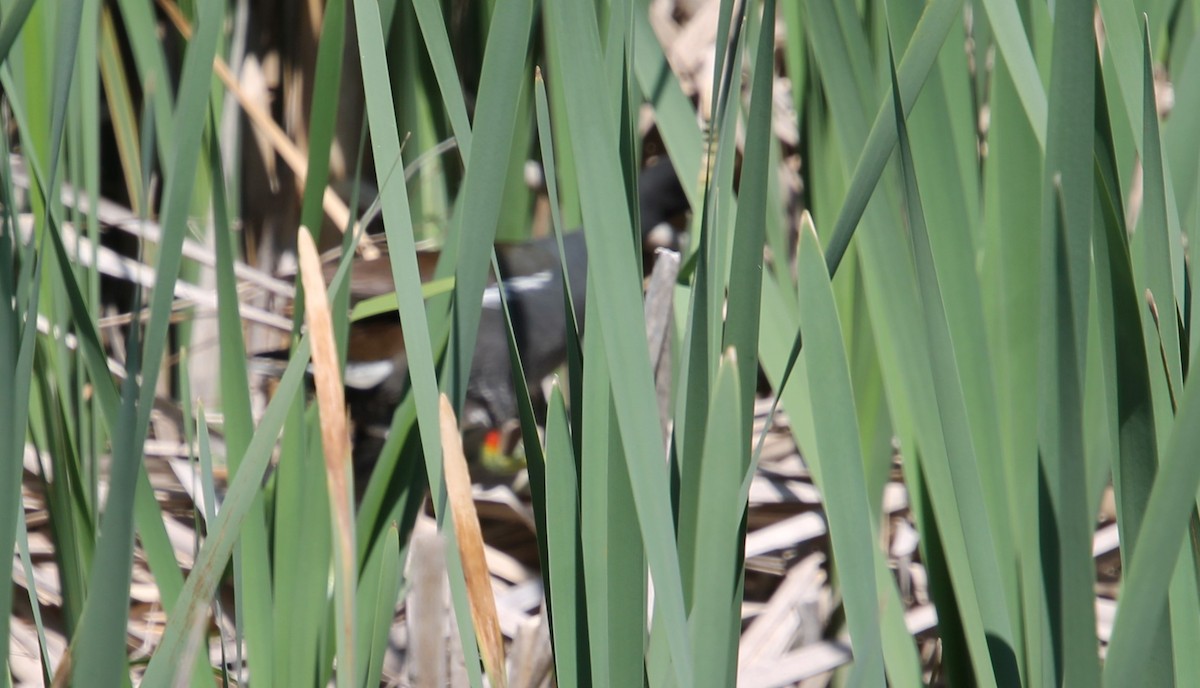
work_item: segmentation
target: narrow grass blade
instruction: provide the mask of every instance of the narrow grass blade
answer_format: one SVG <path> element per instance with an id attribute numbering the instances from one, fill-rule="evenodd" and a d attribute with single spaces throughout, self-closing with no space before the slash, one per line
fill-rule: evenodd
<path id="1" fill-rule="evenodd" d="M 359 560 L 364 562 L 376 534 L 388 525 L 383 519 L 390 516 L 384 509 L 385 505 L 393 508 L 391 516 L 397 520 L 402 542 L 407 542 L 412 524 L 404 515 L 415 514 L 424 500 L 427 484 L 417 433 L 413 431 L 416 420 L 415 398 L 410 394 L 405 397 L 395 411 L 384 446 L 380 453 L 380 460 L 370 478 L 359 503 L 357 529 L 362 533 L 370 535 L 359 538 Z"/>
<path id="2" fill-rule="evenodd" d="M 55 54 L 55 62 L 51 79 L 51 110 L 48 164 L 48 188 L 57 188 L 58 178 L 57 174 L 67 114 L 68 97 L 70 93 L 76 66 L 76 51 L 78 47 L 83 10 L 83 0 L 64 0 L 56 9 L 55 19 L 57 27 L 55 39 L 59 47 Z"/>
<path id="3" fill-rule="evenodd" d="M 590 682 L 587 658 L 588 641 L 585 606 L 584 572 L 581 566 L 579 487 L 576 460 L 561 388 L 555 384 L 549 401 L 546 441 L 545 491 L 549 587 L 553 604 L 551 608 L 554 645 L 555 675 L 559 686 L 582 686 Z"/>
<path id="4" fill-rule="evenodd" d="M 1013 533 L 1033 533 L 1037 526 L 1037 436 L 1028 430 L 1037 423 L 1038 340 L 1029 334 L 1037 330 L 1041 299 L 1041 283 L 1028 277 L 1029 266 L 1041 264 L 1040 207 L 1034 203 L 1015 202 L 1011 199 L 1035 198 L 1040 195 L 1040 177 L 1035 172 L 1041 160 L 1040 147 L 1022 111 L 1012 80 L 1003 63 L 998 63 L 990 83 L 990 105 L 992 116 L 983 171 L 983 223 L 979 246 L 981 257 L 978 271 L 995 384 L 1000 456 L 1008 492 L 1008 517 Z M 1018 656 L 1026 668 L 1025 681 L 1036 682 L 1043 675 L 1035 658 L 1043 656 L 1042 625 L 1044 598 L 1031 582 L 1042 580 L 1040 557 L 1023 556 L 1014 568 L 1022 582 Z"/>
<path id="5" fill-rule="evenodd" d="M 16 527 L 16 545 L 27 584 L 28 599 L 39 641 L 42 676 L 45 685 L 54 685 L 54 678 L 51 672 L 52 663 L 38 596 L 38 589 L 29 550 L 27 525 L 23 511 L 17 511 L 18 515 Z M 7 654 L 6 659 L 1 668 L 5 671 L 9 670 Z"/>
<path id="6" fill-rule="evenodd" d="M 1146 113 L 1139 95 L 1139 86 L 1144 86 L 1137 66 L 1143 61 L 1139 44 L 1138 27 L 1149 32 L 1149 22 L 1144 19 L 1143 10 L 1133 3 L 1123 3 L 1110 0 L 1100 0 L 1097 4 L 1103 23 L 1105 52 L 1111 54 L 1111 74 L 1107 81 L 1112 92 L 1127 115 L 1132 132 L 1142 131 L 1147 124 L 1143 119 Z M 1144 142 L 1134 135 L 1133 140 L 1140 156 L 1145 156 Z M 1157 112 L 1152 115 L 1157 120 Z"/>
<path id="7" fill-rule="evenodd" d="M 998 47 L 1019 100 L 1023 107 L 1026 119 L 1042 150 L 1046 147 L 1047 98 L 1044 88 L 1019 9 L 1016 5 L 998 0 L 984 0 L 982 4 Z"/>
<path id="8" fill-rule="evenodd" d="M 372 688 L 380 684 L 390 631 L 395 618 L 395 608 L 403 577 L 402 564 L 399 548 L 400 536 L 395 523 L 382 533 L 381 545 L 373 549 L 362 569 L 360 584 L 357 589 L 355 620 L 357 624 L 355 634 L 358 645 L 356 653 L 359 664 L 355 672 L 360 679 L 361 688 Z"/>
<path id="9" fill-rule="evenodd" d="M 1095 120 L 1095 85 L 1096 50 L 1092 7 L 1055 5 L 1046 155 L 1042 184 L 1042 262 L 1040 272 L 1045 296 L 1041 311 L 1039 423 L 1038 428 L 1042 506 L 1039 538 L 1056 680 L 1095 686 L 1099 680 L 1098 646 L 1095 633 L 1094 566 L 1090 544 L 1094 516 L 1087 511 L 1086 470 L 1083 454 L 1083 384 L 1085 371 L 1094 201 L 1094 135 L 1078 123 Z"/>
<path id="10" fill-rule="evenodd" d="M 34 359 L 34 346 L 40 289 L 28 289 L 29 299 L 23 314 L 25 325 L 21 327 L 22 311 L 10 287 L 17 283 L 13 275 L 7 274 L 15 267 L 11 250 L 12 246 L 7 238 L 0 238 L 0 298 L 3 302 L 0 306 L 0 371 L 11 371 L 13 385 L 11 394 L 0 395 L 0 435 L 9 438 L 0 449 L 0 470 L 4 478 L 0 482 L 0 504 L 16 505 L 21 502 L 22 469 L 29 416 L 31 383 Z M 12 551 L 17 534 L 17 526 L 24 521 L 23 509 L 11 508 L 0 514 L 0 551 Z M 0 602 L 0 632 L 7 632 L 11 616 L 13 597 L 6 594 Z M 37 284 L 41 281 L 43 260 L 35 257 L 36 264 L 31 275 L 31 284 Z M 10 212 L 5 212 L 3 219 L 6 237 L 14 237 Z M 12 571 L 10 567 L 0 578 L 0 585 L 8 586 Z M 8 671 L 7 659 L 0 663 L 0 671 Z M 11 191 L 5 190 L 5 198 L 11 198 Z M 32 608 L 39 610 L 35 599 Z M 32 576 L 27 574 L 27 580 L 32 581 Z M 49 672 L 49 662 L 44 666 Z"/>
<path id="11" fill-rule="evenodd" d="M 547 185 L 547 194 L 551 212 L 551 221 L 559 253 L 564 286 L 571 284 L 569 267 L 567 263 L 563 237 L 565 229 L 559 198 L 557 167 L 554 156 L 554 135 L 550 125 L 549 104 L 541 69 L 535 71 L 535 108 L 542 159 Z M 566 312 L 567 365 L 570 409 L 583 409 L 583 354 L 580 335 L 580 325 L 576 316 L 582 311 L 576 307 L 574 296 L 569 288 L 564 288 L 564 308 Z M 576 458 L 578 463 L 582 458 L 582 412 L 576 411 L 570 416 Z"/>
<path id="12" fill-rule="evenodd" d="M 1143 128 L 1142 135 L 1143 199 L 1139 237 L 1144 243 L 1142 274 L 1151 297 L 1157 305 L 1155 321 L 1158 345 L 1150 350 L 1151 360 L 1164 365 L 1168 388 L 1175 397 L 1183 383 L 1177 303 L 1179 294 L 1176 288 L 1174 275 L 1182 272 L 1175 256 L 1179 253 L 1174 247 L 1178 233 L 1178 221 L 1171 194 L 1167 187 L 1169 178 L 1165 167 L 1159 130 L 1149 30 L 1148 25 L 1143 30 Z"/>
<path id="13" fill-rule="evenodd" d="M 1158 453 L 1153 404 L 1147 354 L 1141 326 L 1144 303 L 1138 297 L 1124 219 L 1125 215 L 1107 120 L 1102 109 L 1097 109 L 1096 138 L 1096 182 L 1100 221 L 1095 225 L 1093 243 L 1096 257 L 1100 334 L 1107 369 L 1106 376 L 1113 388 L 1114 429 L 1119 439 L 1112 472 L 1122 549 L 1127 559 L 1135 550 L 1145 508 L 1157 468 Z"/>
<path id="14" fill-rule="evenodd" d="M 203 404 L 197 404 L 196 411 L 196 433 L 198 440 L 198 464 L 200 475 L 200 486 L 201 498 L 199 506 L 203 508 L 206 529 L 215 522 L 217 512 L 216 493 L 211 446 L 211 433 L 205 417 Z"/>
<path id="15" fill-rule="evenodd" d="M 733 241 L 723 344 L 739 352 L 737 380 L 741 382 L 741 397 L 738 412 L 741 418 L 752 418 L 755 388 L 748 382 L 757 378 L 757 355 L 762 282 L 763 248 L 765 239 L 767 178 L 770 173 L 769 137 L 772 107 L 773 59 L 775 28 L 775 0 L 766 0 L 763 9 L 763 21 L 758 33 L 749 115 L 746 125 L 747 132 L 736 222 L 733 233 Z M 744 467 L 748 462 L 752 440 L 748 427 L 743 427 L 747 431 L 740 448 Z"/>
<path id="16" fill-rule="evenodd" d="M 1049 600 L 1050 628 L 1061 655 L 1056 658 L 1056 670 L 1065 676 L 1091 676 L 1098 673 L 1093 593 L 1094 569 L 1090 555 L 1090 518 L 1086 518 L 1086 495 L 1078 487 L 1086 483 L 1082 459 L 1082 378 L 1073 325 L 1075 318 L 1071 296 L 1072 271 L 1067 252 L 1068 226 L 1062 188 L 1056 184 L 1058 206 L 1053 271 L 1045 273 L 1047 278 L 1054 276 L 1054 304 L 1044 306 L 1043 358 L 1047 371 L 1054 371 L 1058 379 L 1044 384 L 1043 408 L 1053 405 L 1057 410 L 1052 418 L 1043 417 L 1041 436 L 1041 477 L 1043 496 L 1056 517 L 1043 522 L 1041 535 L 1047 578 L 1044 582 Z"/>
<path id="17" fill-rule="evenodd" d="M 118 0 L 118 5 L 137 71 L 138 81 L 147 97 L 147 109 L 152 111 L 158 132 L 157 136 L 151 140 L 155 147 L 154 153 L 163 169 L 169 169 L 172 142 L 176 141 L 176 125 L 172 117 L 172 95 L 176 93 L 176 83 L 168 67 L 163 43 L 159 38 L 157 20 L 149 0 Z"/>
<path id="18" fill-rule="evenodd" d="M 446 109 L 461 157 L 464 162 L 470 159 L 472 145 L 472 132 L 455 62 L 443 17 L 441 6 L 431 0 L 418 0 L 413 6 Z"/>
<path id="19" fill-rule="evenodd" d="M 300 219 L 303 226 L 319 229 L 322 225 L 322 203 L 330 172 L 329 159 L 335 130 L 345 48 L 347 11 L 345 0 L 331 0 L 325 4 L 321 20 L 321 34 L 317 51 L 311 108 L 307 122 L 308 157 L 304 179 L 304 191 Z"/>
<path id="20" fill-rule="evenodd" d="M 821 489 L 851 637 L 855 648 L 854 674 L 859 685 L 882 685 L 884 681 L 879 611 L 881 606 L 876 590 L 874 555 L 876 537 L 866 490 L 858 431 L 843 341 L 829 280 L 815 233 L 810 225 L 800 238 L 799 263 L 801 328 L 807 332 L 805 354 L 807 361 L 809 396 L 815 401 L 812 410 L 817 445 L 807 455 Z"/>
<path id="21" fill-rule="evenodd" d="M 454 322 L 448 354 L 449 362 L 447 387 L 456 408 L 462 407 L 475 346 L 490 253 L 497 232 L 519 106 L 519 97 L 528 78 L 523 71 L 532 22 L 533 2 L 526 0 L 508 5 L 504 12 L 495 13 L 488 33 L 492 39 L 484 57 L 473 137 L 461 194 L 464 201 L 454 221 L 459 244 L 456 269 Z"/>
<path id="22" fill-rule="evenodd" d="M 765 279 L 761 309 L 760 322 L 774 322 L 780 327 L 764 328 L 759 341 L 759 359 L 766 374 L 772 383 L 775 396 L 768 417 L 773 421 L 784 395 L 794 391 L 790 384 L 793 373 L 799 371 L 802 386 L 807 390 L 807 371 L 800 358 L 803 348 L 803 331 L 799 325 L 798 311 L 787 308 L 784 298 L 780 294 L 784 289 L 772 276 Z M 812 407 L 798 401 L 795 406 L 799 411 L 792 413 L 792 428 L 798 446 L 808 447 L 812 444 L 807 441 L 813 437 L 811 412 L 805 412 Z M 770 424 L 759 434 L 746 474 L 743 478 L 740 494 L 748 501 L 753 479 L 762 454 Z M 811 218 L 806 211 L 801 217 L 801 226 L 806 229 L 812 224 Z M 796 330 L 796 335 L 790 338 L 790 350 L 788 346 L 788 332 Z"/>
<path id="23" fill-rule="evenodd" d="M 337 636 L 327 633 L 333 613 L 330 606 L 331 563 L 334 557 L 331 510 L 320 439 L 321 426 L 317 408 L 300 395 L 289 409 L 280 446 L 282 460 L 274 471 L 269 506 L 271 559 L 290 565 L 273 567 L 266 582 L 256 581 L 255 554 L 249 543 L 259 537 L 252 523 L 257 507 L 251 507 L 234 560 L 234 570 L 242 573 L 236 581 L 245 623 L 249 664 L 252 672 L 267 662 L 273 685 L 292 685 L 322 682 L 332 663 L 310 660 L 322 647 L 333 647 Z M 268 586 L 257 597 L 269 596 L 269 604 L 252 596 L 259 585 Z"/>
<path id="24" fill-rule="evenodd" d="M 699 494 L 705 506 L 697 515 L 697 529 L 705 535 L 697 542 L 693 561 L 694 601 L 688 624 L 696 663 L 696 675 L 700 686 L 723 686 L 732 684 L 737 670 L 737 641 L 740 635 L 740 599 L 741 566 L 728 564 L 739 560 L 744 534 L 740 526 L 746 504 L 740 501 L 737 488 L 743 470 L 737 458 L 744 451 L 741 404 L 736 356 L 730 349 L 722 358 L 712 395 L 702 460 L 695 468 L 700 474 Z"/>
<path id="25" fill-rule="evenodd" d="M 214 180 L 212 197 L 213 239 L 217 260 L 216 267 L 221 395 L 229 475 L 235 476 L 254 432 L 249 394 L 250 387 L 245 363 L 246 353 L 239 307 L 240 302 L 234 268 L 236 261 L 230 227 L 219 141 L 211 135 L 208 140 L 207 169 Z M 247 613 L 240 615 L 245 625 L 251 665 L 258 681 L 271 685 L 274 677 L 272 663 L 274 645 L 269 626 L 273 597 L 270 580 L 269 545 L 261 497 L 250 506 L 234 560 L 239 582 L 235 594 Z M 210 123 L 216 123 L 215 108 L 210 108 Z"/>

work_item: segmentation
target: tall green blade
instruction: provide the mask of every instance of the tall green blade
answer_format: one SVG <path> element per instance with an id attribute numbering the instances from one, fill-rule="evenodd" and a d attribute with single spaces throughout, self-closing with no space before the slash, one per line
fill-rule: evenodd
<path id="1" fill-rule="evenodd" d="M 1062 2 L 1055 7 L 1046 154 L 1042 183 L 1042 262 L 1040 269 L 1043 292 L 1041 327 L 1039 422 L 1040 488 L 1043 492 L 1039 539 L 1054 655 L 1054 680 L 1095 686 L 1099 679 L 1093 585 L 1095 570 L 1089 546 L 1093 520 L 1088 508 L 1083 451 L 1083 384 L 1087 342 L 1094 176 L 1093 135 L 1078 123 L 1094 120 L 1096 50 L 1092 7 Z"/>
<path id="2" fill-rule="evenodd" d="M 966 625 L 967 640 L 976 668 L 976 680 L 1005 684 L 1020 680 L 1013 650 L 1012 636 L 993 541 L 995 534 L 982 507 L 982 486 L 958 365 L 939 280 L 944 268 L 936 264 L 931 247 L 902 109 L 898 106 L 894 109 L 912 252 L 915 262 L 920 308 L 929 345 L 929 364 L 935 396 L 934 414 L 941 436 L 927 435 L 921 439 L 935 441 L 924 449 L 923 467 L 929 472 L 939 529 L 946 535 L 951 572 Z M 960 523 L 952 524 L 947 508 L 937 509 L 946 489 L 956 493 Z M 900 103 L 900 84 L 893 65 L 893 103 Z M 971 581 L 964 575 L 969 568 Z M 964 554 L 965 560 L 953 561 Z"/>
<path id="3" fill-rule="evenodd" d="M 550 597 L 554 603 L 551 609 L 553 622 L 555 673 L 559 686 L 587 685 L 590 677 L 586 673 L 587 636 L 585 608 L 582 603 L 585 591 L 582 585 L 584 571 L 580 568 L 579 487 L 574 451 L 561 388 L 555 385 L 549 403 L 546 436 L 545 474 L 546 516 L 545 520 L 549 571 Z"/>
<path id="4" fill-rule="evenodd" d="M 591 9 L 578 4 L 553 2 L 546 7 L 548 20 L 562 28 L 551 37 L 561 55 L 570 44 L 576 59 L 564 61 L 561 77 L 566 94 L 571 138 L 577 155 L 591 162 L 578 168 L 589 258 L 589 284 L 604 284 L 604 289 L 593 289 L 588 304 L 588 322 L 597 316 L 603 323 L 604 348 L 612 378 L 613 403 L 647 557 L 654 580 L 658 609 L 654 624 L 664 624 L 669 641 L 674 676 L 679 685 L 693 685 L 692 660 L 687 646 L 683 593 L 669 506 L 665 496 L 669 494 L 665 465 L 654 458 L 660 456 L 661 438 L 641 304 L 638 266 L 629 259 L 635 255 L 621 170 L 611 151 L 618 150 L 611 108 L 606 105 L 593 85 L 603 83 L 602 62 L 595 17 Z"/>

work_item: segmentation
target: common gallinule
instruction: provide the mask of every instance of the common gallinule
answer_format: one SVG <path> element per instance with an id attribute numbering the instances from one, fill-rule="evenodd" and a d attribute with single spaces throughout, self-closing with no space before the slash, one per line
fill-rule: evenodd
<path id="1" fill-rule="evenodd" d="M 526 380 L 532 392 L 540 389 L 540 382 L 565 361 L 567 344 L 563 286 L 557 242 L 552 236 L 527 242 L 496 245 L 496 253 Z M 354 461 L 357 471 L 371 467 L 381 450 L 395 410 L 408 386 L 406 357 L 397 314 L 391 312 L 358 321 L 351 325 L 345 379 L 346 394 L 355 428 Z M 508 453 L 507 441 L 516 437 L 511 431 L 518 416 L 507 336 L 498 287 L 494 279 L 484 290 L 478 333 L 461 420 L 468 458 L 475 460 L 491 441 L 491 450 Z M 573 231 L 562 238 L 577 318 L 582 325 L 585 301 L 587 258 L 583 233 Z M 351 266 L 351 302 L 391 290 L 390 266 L 385 258 Z M 433 263 L 431 255 L 422 265 Z"/>
<path id="2" fill-rule="evenodd" d="M 564 363 L 567 351 L 566 323 L 558 245 L 553 235 L 525 242 L 496 244 L 496 253 L 526 380 L 532 393 L 539 394 L 541 381 Z M 357 473 L 372 468 L 384 443 L 394 412 L 408 386 L 405 350 L 397 313 L 391 312 L 354 322 L 350 331 L 345 382 L 347 400 L 354 423 L 354 463 Z M 484 290 L 481 317 L 461 421 L 468 458 L 477 462 L 483 452 L 507 456 L 518 433 L 518 408 L 513 385 L 507 335 L 498 288 L 494 279 Z M 687 198 L 668 160 L 661 158 L 644 168 L 639 181 L 640 211 L 644 250 L 649 256 L 659 246 L 678 247 L 677 232 L 668 224 L 688 211 Z M 389 261 L 384 258 L 371 261 L 358 260 L 352 265 L 350 285 L 351 303 L 393 291 Z M 563 245 L 577 320 L 582 328 L 586 293 L 587 249 L 582 231 L 573 231 L 563 236 Z M 418 252 L 423 282 L 431 277 L 438 258 L 436 252 Z"/>

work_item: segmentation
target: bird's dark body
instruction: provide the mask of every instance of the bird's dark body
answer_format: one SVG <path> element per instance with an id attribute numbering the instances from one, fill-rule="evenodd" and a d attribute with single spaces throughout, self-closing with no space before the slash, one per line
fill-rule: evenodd
<path id="1" fill-rule="evenodd" d="M 565 361 L 567 342 L 563 282 L 557 243 L 553 236 L 515 245 L 497 245 L 497 256 L 509 311 L 528 386 L 536 394 L 541 382 Z M 518 416 L 506 328 L 496 282 L 485 289 L 475 348 L 461 421 L 465 433 L 499 427 Z M 381 449 L 393 414 L 409 384 L 403 349 L 385 360 L 352 360 L 348 365 L 347 398 L 355 424 L 355 463 L 362 468 L 371 465 Z M 582 326 L 586 295 L 587 253 L 583 233 L 576 231 L 562 237 L 577 322 Z M 393 367 L 378 374 L 382 379 L 375 385 L 370 375 L 360 386 L 352 384 L 356 367 L 389 364 Z M 387 314 L 371 319 L 378 325 L 399 326 L 396 314 Z"/>
<path id="2" fill-rule="evenodd" d="M 540 396 L 541 382 L 564 363 L 567 353 L 567 328 L 563 276 L 557 240 L 552 236 L 521 243 L 496 245 L 497 260 L 527 384 L 535 397 Z M 355 428 L 354 461 L 357 472 L 366 473 L 376 463 L 395 411 L 408 387 L 407 361 L 397 313 L 389 313 L 354 323 L 351 329 L 345 382 L 347 398 Z M 495 281 L 486 287 L 461 422 L 469 458 L 478 450 L 484 433 L 513 424 L 518 418 L 506 328 Z M 639 181 L 640 210 L 644 251 L 650 256 L 656 247 L 649 244 L 650 233 L 688 210 L 687 198 L 668 160 L 662 159 L 644 169 Z M 582 229 L 563 235 L 563 251 L 578 325 L 583 328 L 587 277 L 587 247 Z M 349 277 L 352 302 L 392 291 L 390 264 L 386 259 L 356 262 Z M 431 277 L 439 256 L 434 252 L 417 254 L 423 278 Z"/>
<path id="3" fill-rule="evenodd" d="M 530 387 L 535 389 L 564 362 L 567 352 L 567 326 L 562 273 L 560 267 L 557 242 L 551 237 L 522 245 L 523 251 L 497 251 L 507 303 L 523 368 Z M 491 295 L 499 290 L 491 286 L 485 296 L 467 393 L 467 404 L 478 404 L 491 416 L 490 423 L 518 417 L 512 390 L 510 360 L 504 316 L 497 299 Z M 578 324 L 582 327 L 586 302 L 587 251 L 582 231 L 565 235 L 563 240 L 570 291 Z M 468 407 L 463 410 L 464 424 L 475 409 Z"/>

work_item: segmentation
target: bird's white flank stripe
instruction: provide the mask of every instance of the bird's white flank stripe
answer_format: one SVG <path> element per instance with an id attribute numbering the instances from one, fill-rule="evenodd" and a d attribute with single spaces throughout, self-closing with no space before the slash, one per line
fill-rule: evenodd
<path id="1" fill-rule="evenodd" d="M 551 270 L 545 270 L 529 275 L 516 277 L 505 280 L 504 284 L 507 296 L 512 297 L 518 294 L 543 288 L 553 280 L 554 274 Z M 498 287 L 494 285 L 484 289 L 482 302 L 483 308 L 500 309 L 500 296 Z"/>
<path id="2" fill-rule="evenodd" d="M 390 358 L 376 361 L 360 362 L 351 362 L 346 365 L 344 383 L 346 387 L 363 391 L 372 389 L 382 383 L 394 370 L 394 363 Z"/>

